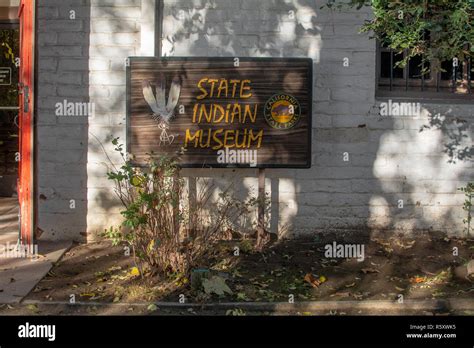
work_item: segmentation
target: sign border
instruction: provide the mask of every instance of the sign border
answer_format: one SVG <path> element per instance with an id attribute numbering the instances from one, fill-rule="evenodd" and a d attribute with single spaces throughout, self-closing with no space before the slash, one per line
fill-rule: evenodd
<path id="1" fill-rule="evenodd" d="M 262 169 L 267 168 L 280 169 L 309 169 L 312 165 L 312 138 L 314 89 L 313 72 L 313 59 L 306 57 L 212 57 L 199 56 L 187 57 L 173 57 L 131 56 L 126 59 L 126 150 L 130 155 L 131 123 L 131 69 L 132 61 L 139 60 L 148 60 L 153 59 L 163 61 L 193 61 L 201 59 L 213 62 L 224 62 L 229 61 L 233 64 L 234 60 L 238 58 L 240 62 L 271 61 L 279 60 L 284 61 L 306 61 L 310 64 L 307 78 L 310 82 L 309 95 L 311 99 L 308 105 L 309 112 L 307 144 L 308 150 L 306 158 L 306 163 L 301 165 L 287 164 L 258 164 L 255 166 L 250 166 L 247 164 L 215 164 L 211 165 L 201 164 L 180 164 L 180 168 L 227 169 Z M 130 162 L 132 166 L 139 168 L 145 167 L 146 165 L 134 162 L 132 159 Z"/>

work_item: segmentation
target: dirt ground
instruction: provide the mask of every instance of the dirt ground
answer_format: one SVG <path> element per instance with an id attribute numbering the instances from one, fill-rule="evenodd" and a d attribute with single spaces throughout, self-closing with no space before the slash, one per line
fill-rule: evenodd
<path id="1" fill-rule="evenodd" d="M 107 305 L 122 314 L 149 314 L 157 312 L 164 315 L 170 314 L 195 315 L 197 310 L 190 308 L 184 310 L 167 308 L 163 309 L 148 304 L 155 302 L 177 303 L 184 298 L 187 303 L 261 302 L 316 301 L 354 301 L 375 300 L 398 301 L 403 294 L 403 300 L 448 299 L 474 299 L 474 284 L 468 279 L 461 279 L 454 275 L 454 269 L 474 258 L 474 240 L 451 238 L 426 232 L 415 236 L 390 235 L 386 236 L 373 234 L 357 241 L 339 239 L 338 243 L 362 243 L 365 248 L 365 259 L 361 262 L 355 259 L 332 259 L 324 257 L 325 245 L 335 240 L 335 235 L 306 239 L 276 242 L 261 253 L 253 251 L 251 240 L 224 242 L 217 248 L 210 265 L 201 265 L 224 280 L 232 292 L 219 296 L 192 289 L 190 279 L 179 275 L 165 279 L 143 279 L 132 271 L 134 266 L 133 260 L 124 254 L 123 247 L 112 247 L 110 242 L 105 241 L 87 245 L 78 245 L 69 250 L 49 273 L 24 300 L 47 302 L 50 304 L 8 305 L 0 306 L 0 314 L 76 314 L 107 313 Z M 220 313 L 229 315 L 260 314 L 366 314 L 363 310 L 317 313 L 310 312 L 276 313 L 257 310 L 247 314 L 237 309 Z M 85 306 L 77 307 L 69 305 L 71 298 Z M 219 310 L 207 310 L 198 314 L 219 314 Z M 240 251 L 240 256 L 233 255 L 237 245 Z M 474 314 L 467 310 L 465 314 Z"/>

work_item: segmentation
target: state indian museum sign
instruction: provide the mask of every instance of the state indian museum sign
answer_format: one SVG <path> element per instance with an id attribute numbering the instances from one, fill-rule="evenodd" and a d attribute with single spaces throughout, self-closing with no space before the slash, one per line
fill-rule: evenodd
<path id="1" fill-rule="evenodd" d="M 130 57 L 127 66 L 127 151 L 132 157 L 132 162 L 138 166 L 143 165 L 150 154 L 178 154 L 181 167 L 223 168 L 227 167 L 286 168 L 308 168 L 311 164 L 312 84 L 312 60 L 304 58 L 179 58 Z"/>

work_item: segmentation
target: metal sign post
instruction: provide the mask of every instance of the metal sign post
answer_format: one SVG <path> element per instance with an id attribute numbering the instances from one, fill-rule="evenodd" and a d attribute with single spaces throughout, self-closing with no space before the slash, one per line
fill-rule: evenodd
<path id="1" fill-rule="evenodd" d="M 265 229 L 265 168 L 311 168 L 313 65 L 312 59 L 304 58 L 170 57 L 129 57 L 127 69 L 127 152 L 133 155 L 133 166 L 146 166 L 149 154 L 173 156 L 179 152 L 178 164 L 182 168 L 258 168 L 258 191 L 257 248 L 261 249 L 270 239 L 270 234 Z"/>

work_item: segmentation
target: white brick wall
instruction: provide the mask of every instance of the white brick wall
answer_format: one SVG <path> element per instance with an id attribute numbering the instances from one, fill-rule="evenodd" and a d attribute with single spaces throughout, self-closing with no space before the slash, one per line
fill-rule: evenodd
<path id="1" fill-rule="evenodd" d="M 288 235 L 311 233 L 336 229 L 393 228 L 405 231 L 412 229 L 435 229 L 458 234 L 462 231 L 462 195 L 455 190 L 473 178 L 473 161 L 464 159 L 449 163 L 453 156 L 447 150 L 454 144 L 454 156 L 472 145 L 473 129 L 472 105 L 423 103 L 421 118 L 381 118 L 372 112 L 379 102 L 375 100 L 375 42 L 358 33 L 359 26 L 370 16 L 369 10 L 341 12 L 322 9 L 323 0 L 165 0 L 162 47 L 164 55 L 187 56 L 228 56 L 311 57 L 314 62 L 313 167 L 308 170 L 267 170 L 267 187 L 272 199 L 272 219 L 268 222 L 272 231 Z M 107 161 L 116 161 L 109 141 L 118 135 L 125 140 L 125 58 L 142 53 L 141 34 L 141 0 L 40 0 L 38 12 L 39 55 L 38 122 L 38 170 L 39 226 L 46 231 L 45 238 L 62 239 L 93 239 L 96 234 L 119 221 L 119 208 L 105 175 Z M 95 118 L 55 117 L 54 104 L 65 99 L 72 101 L 89 101 L 96 104 Z M 256 186 L 255 170 L 241 170 L 237 185 L 244 193 Z M 229 175 L 230 171 L 216 170 L 193 171 L 192 175 L 211 176 Z M 455 123 L 456 117 L 467 122 L 460 135 Z M 69 10 L 76 10 L 76 20 L 69 20 Z M 76 210 L 69 209 L 70 199 L 76 200 Z M 442 114 L 441 122 L 433 123 L 436 113 Z M 349 58 L 350 67 L 343 67 L 343 58 Z M 343 162 L 343 154 L 347 152 L 351 161 Z M 404 201 L 403 209 L 398 208 L 399 199 Z"/>
<path id="2" fill-rule="evenodd" d="M 44 0 L 39 2 L 38 15 L 39 21 L 38 26 L 39 34 L 38 143 L 39 225 L 45 232 L 42 238 L 59 239 L 91 240 L 105 228 L 118 223 L 120 215 L 109 184 L 105 178 L 107 158 L 102 150 L 102 146 L 110 152 L 110 139 L 119 135 L 125 140 L 125 58 L 137 54 L 140 44 L 140 30 L 141 0 Z M 55 117 L 53 105 L 64 100 L 95 103 L 95 117 Z M 76 20 L 69 19 L 70 10 L 75 10 Z M 76 200 L 76 209 L 70 209 L 70 200 Z"/>
<path id="3" fill-rule="evenodd" d="M 472 130 L 473 118 L 472 105 L 439 105 L 423 102 L 421 119 L 382 118 L 370 112 L 380 101 L 375 101 L 375 78 L 376 50 L 375 42 L 358 33 L 359 26 L 372 15 L 368 10 L 340 12 L 321 9 L 324 1 L 215 1 L 167 0 L 165 4 L 163 35 L 164 55 L 215 56 L 288 56 L 313 57 L 315 64 L 315 84 L 313 126 L 313 167 L 309 170 L 266 170 L 278 192 L 272 192 L 273 201 L 279 211 L 278 226 L 290 234 L 312 233 L 320 230 L 377 228 L 416 229 L 438 229 L 453 234 L 462 232 L 462 208 L 463 196 L 456 189 L 474 178 L 473 162 L 467 160 L 449 163 L 451 158 L 445 148 L 456 141 L 456 133 L 449 130 L 449 121 L 459 117 L 470 124 L 463 134 L 468 135 L 458 149 L 472 146 Z M 437 112 L 449 117 L 442 130 L 435 126 L 420 132 L 422 126 L 428 125 Z M 350 155 L 350 162 L 342 161 L 345 151 Z M 345 68 L 342 62 L 346 56 L 351 64 Z M 404 200 L 404 209 L 398 209 L 398 200 Z"/>
<path id="4" fill-rule="evenodd" d="M 96 106 L 96 115 L 89 123 L 89 138 L 87 194 L 88 206 L 87 222 L 89 235 L 89 240 L 94 239 L 98 233 L 103 232 L 105 228 L 118 224 L 121 219 L 119 207 L 113 193 L 111 183 L 105 178 L 111 161 L 117 162 L 112 150 L 110 141 L 118 136 L 125 141 L 125 86 L 126 82 L 125 61 L 127 57 L 138 55 L 140 47 L 141 0 L 130 0 L 128 1 L 96 1 L 91 8 L 91 39 L 89 53 L 91 68 L 89 74 L 89 90 L 97 90 L 108 91 L 107 98 L 101 95 L 91 96 L 91 100 Z M 108 153 L 106 156 L 104 150 Z"/>

